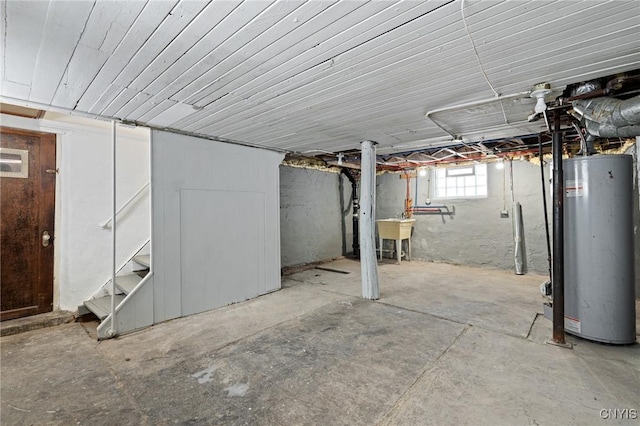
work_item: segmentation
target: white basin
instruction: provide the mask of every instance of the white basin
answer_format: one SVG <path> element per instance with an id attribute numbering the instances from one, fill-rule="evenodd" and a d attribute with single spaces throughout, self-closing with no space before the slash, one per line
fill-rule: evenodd
<path id="1" fill-rule="evenodd" d="M 384 219 L 376 220 L 378 227 L 379 238 L 397 240 L 409 239 L 411 236 L 411 230 L 413 223 L 417 220 L 413 219 L 402 219 L 390 218 L 388 219 Z"/>

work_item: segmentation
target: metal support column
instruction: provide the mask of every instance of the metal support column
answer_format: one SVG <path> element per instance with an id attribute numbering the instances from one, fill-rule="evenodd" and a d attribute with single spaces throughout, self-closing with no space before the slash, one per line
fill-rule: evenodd
<path id="1" fill-rule="evenodd" d="M 564 186 L 562 153 L 563 137 L 560 127 L 560 109 L 554 112 L 554 125 L 552 146 L 553 162 L 553 253 L 552 257 L 553 263 L 553 275 L 552 279 L 553 293 L 553 334 L 552 339 L 555 344 L 565 344 L 564 319 L 564 225 L 563 216 Z"/>
<path id="2" fill-rule="evenodd" d="M 360 239 L 360 255 L 362 282 L 362 292 L 363 298 L 372 299 L 374 300 L 379 299 L 379 291 L 377 265 L 375 242 L 375 219 L 376 157 L 375 142 L 371 141 L 363 141 L 361 144 L 361 174 L 359 235 Z"/>

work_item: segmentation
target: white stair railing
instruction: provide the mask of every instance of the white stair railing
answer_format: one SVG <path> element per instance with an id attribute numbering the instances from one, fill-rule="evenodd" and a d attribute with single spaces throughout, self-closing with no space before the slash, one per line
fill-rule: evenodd
<path id="1" fill-rule="evenodd" d="M 145 286 L 148 281 L 153 277 L 153 273 L 151 270 L 134 288 L 115 308 L 97 327 L 97 334 L 99 339 L 106 337 L 108 338 L 116 336 L 112 333 L 115 329 L 116 314 L 133 298 L 140 289 Z"/>
<path id="2" fill-rule="evenodd" d="M 115 298 L 116 296 L 116 272 L 116 219 L 117 215 L 116 208 L 116 191 L 117 149 L 116 151 L 117 133 L 116 122 L 112 120 L 112 215 L 111 219 L 113 224 L 111 231 L 112 241 L 112 257 L 111 300 L 111 309 L 110 322 L 111 326 L 106 334 L 110 337 L 117 335 L 116 308 Z"/>
<path id="3" fill-rule="evenodd" d="M 139 196 L 148 190 L 150 184 L 148 181 L 115 212 L 116 222 L 121 212 L 125 210 L 128 206 L 138 199 Z M 113 221 L 113 217 L 111 217 L 98 225 L 101 229 L 110 229 Z"/>
<path id="4" fill-rule="evenodd" d="M 138 256 L 150 243 L 150 237 L 144 243 L 136 248 L 134 252 L 127 257 L 117 266 L 116 276 L 119 276 L 125 267 L 130 264 L 134 257 Z M 93 299 L 104 296 L 109 293 L 111 289 L 106 287 L 110 286 L 111 280 L 111 272 L 109 272 L 109 276 L 99 289 L 93 294 L 90 299 Z"/>

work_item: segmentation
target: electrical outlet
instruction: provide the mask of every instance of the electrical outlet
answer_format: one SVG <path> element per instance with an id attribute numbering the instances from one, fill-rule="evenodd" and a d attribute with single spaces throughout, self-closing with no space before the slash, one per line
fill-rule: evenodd
<path id="1" fill-rule="evenodd" d="M 508 210 L 501 210 L 500 213 L 500 217 L 503 218 L 507 218 L 509 217 L 509 213 Z"/>

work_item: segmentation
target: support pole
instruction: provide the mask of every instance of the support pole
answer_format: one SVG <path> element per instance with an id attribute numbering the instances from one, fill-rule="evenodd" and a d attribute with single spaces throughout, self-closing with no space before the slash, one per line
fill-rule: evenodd
<path id="1" fill-rule="evenodd" d="M 111 220 L 112 252 L 112 264 L 111 270 L 112 274 L 111 283 L 111 326 L 108 332 L 109 338 L 117 335 L 116 307 L 115 303 L 116 289 L 116 217 L 117 213 L 116 196 L 116 142 L 117 138 L 116 131 L 116 121 L 111 121 L 112 127 L 111 131 L 112 141 L 112 216 Z"/>
<path id="2" fill-rule="evenodd" d="M 553 291 L 553 334 L 552 339 L 554 343 L 565 345 L 564 318 L 564 231 L 563 214 L 564 186 L 562 154 L 563 137 L 560 128 L 560 110 L 554 112 L 554 125 L 552 146 L 553 162 L 553 253 L 552 257 L 553 263 L 553 275 L 552 279 Z"/>
<path id="3" fill-rule="evenodd" d="M 371 141 L 363 141 L 361 144 L 361 174 L 359 235 L 360 239 L 360 257 L 362 281 L 362 297 L 374 300 L 379 299 L 379 291 L 375 242 L 375 219 L 376 157 L 375 142 Z"/>

